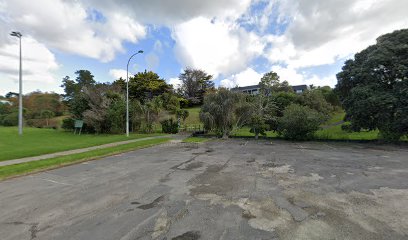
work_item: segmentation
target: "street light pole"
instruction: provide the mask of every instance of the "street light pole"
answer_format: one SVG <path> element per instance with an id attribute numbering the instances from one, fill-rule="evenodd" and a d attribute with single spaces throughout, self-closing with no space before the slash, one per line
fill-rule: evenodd
<path id="1" fill-rule="evenodd" d="M 19 108 L 18 123 L 18 127 L 19 135 L 22 135 L 23 133 L 23 107 L 22 100 L 23 102 L 22 89 L 22 49 L 21 42 L 22 34 L 19 32 L 13 32 L 9 35 L 19 38 L 19 48 L 20 52 L 19 57 Z"/>
<path id="2" fill-rule="evenodd" d="M 127 66 L 126 90 L 126 136 L 129 137 L 129 84 L 128 71 L 130 60 L 136 55 L 143 52 L 144 51 L 140 50 L 139 51 L 131 56 L 128 61 Z"/>

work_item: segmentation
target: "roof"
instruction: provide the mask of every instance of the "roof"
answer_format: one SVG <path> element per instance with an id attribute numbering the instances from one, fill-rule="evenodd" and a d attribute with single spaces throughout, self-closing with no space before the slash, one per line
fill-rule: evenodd
<path id="1" fill-rule="evenodd" d="M 306 90 L 308 88 L 307 85 L 295 85 L 297 86 L 292 86 L 292 88 L 294 91 L 301 90 Z"/>
<path id="2" fill-rule="evenodd" d="M 242 91 L 255 89 L 259 89 L 261 87 L 258 85 L 252 85 L 250 86 L 238 87 L 230 89 L 233 91 Z"/>
<path id="3" fill-rule="evenodd" d="M 230 89 L 233 91 L 242 91 L 255 89 L 259 89 L 260 87 L 260 85 L 252 85 L 250 86 L 238 87 Z M 295 85 L 297 86 L 292 86 L 292 89 L 296 92 L 298 90 L 306 90 L 308 89 L 307 85 Z"/>

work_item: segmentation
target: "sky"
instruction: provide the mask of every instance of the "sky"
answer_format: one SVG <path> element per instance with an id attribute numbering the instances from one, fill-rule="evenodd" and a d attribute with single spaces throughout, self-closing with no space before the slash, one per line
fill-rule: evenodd
<path id="1" fill-rule="evenodd" d="M 336 86 L 336 76 L 345 60 L 352 58 L 354 54 L 373 44 L 378 36 L 403 28 L 408 28 L 408 0 L 207 0 L 73 0 L 0 0 L 0 96 L 10 92 L 18 92 L 19 47 L 17 38 L 9 35 L 12 30 L 22 32 L 23 62 L 23 93 L 37 90 L 62 93 L 61 80 L 65 75 L 75 79 L 75 71 L 82 69 L 91 70 L 97 82 L 111 82 L 120 77 L 126 77 L 126 67 L 129 56 L 142 49 L 145 53 L 134 56 L 129 66 L 130 74 L 150 69 L 176 87 L 180 83 L 177 76 L 187 67 L 202 69 L 212 75 L 217 86 L 231 87 L 257 84 L 264 73 L 274 70 L 283 79 L 294 85 Z"/>

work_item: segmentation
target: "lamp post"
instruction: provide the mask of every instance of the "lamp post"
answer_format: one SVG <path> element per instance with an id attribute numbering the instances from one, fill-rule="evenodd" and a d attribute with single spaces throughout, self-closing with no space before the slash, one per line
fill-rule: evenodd
<path id="1" fill-rule="evenodd" d="M 129 85 L 128 70 L 130 61 L 134 56 L 138 54 L 143 53 L 142 49 L 141 51 L 140 49 L 139 51 L 131 56 L 128 61 L 127 66 L 126 90 L 126 136 L 129 137 Z"/>
<path id="2" fill-rule="evenodd" d="M 14 31 L 9 35 L 19 38 L 19 47 L 20 51 L 19 58 L 19 108 L 18 127 L 19 135 L 22 135 L 23 133 L 23 114 L 22 95 L 22 54 L 21 39 L 22 35 L 20 32 L 16 32 Z"/>

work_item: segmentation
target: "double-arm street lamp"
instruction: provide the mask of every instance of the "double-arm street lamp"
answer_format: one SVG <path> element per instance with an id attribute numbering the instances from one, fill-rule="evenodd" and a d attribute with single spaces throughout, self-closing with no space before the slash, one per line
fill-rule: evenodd
<path id="1" fill-rule="evenodd" d="M 127 66 L 126 90 L 126 134 L 128 138 L 129 136 L 129 83 L 128 70 L 130 61 L 135 55 L 143 53 L 142 49 L 141 51 L 140 49 L 139 51 L 131 56 L 128 61 Z"/>
<path id="2" fill-rule="evenodd" d="M 19 108 L 18 125 L 19 135 L 22 135 L 23 133 L 23 114 L 22 95 L 22 51 L 21 42 L 22 34 L 19 32 L 14 32 L 14 31 L 9 35 L 19 38 L 20 55 L 19 56 Z"/>

